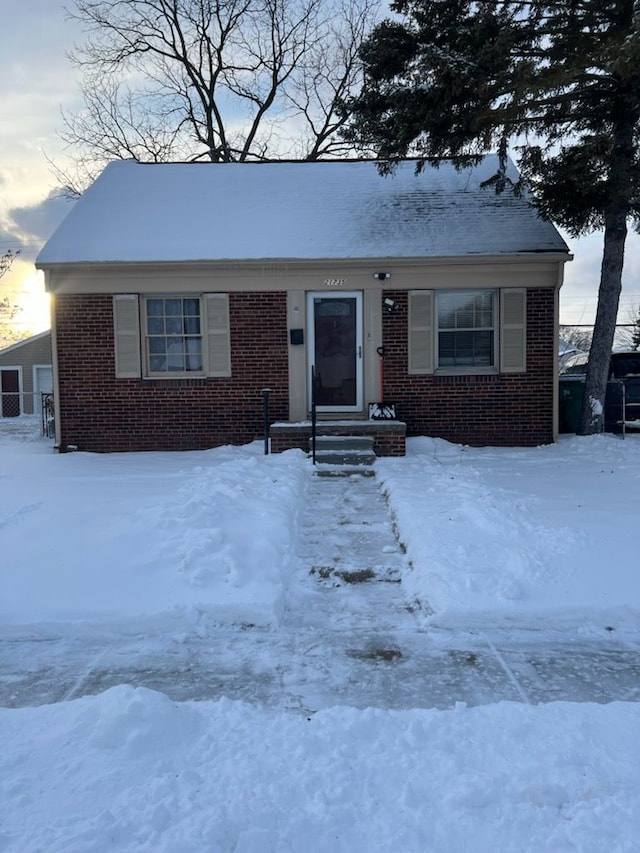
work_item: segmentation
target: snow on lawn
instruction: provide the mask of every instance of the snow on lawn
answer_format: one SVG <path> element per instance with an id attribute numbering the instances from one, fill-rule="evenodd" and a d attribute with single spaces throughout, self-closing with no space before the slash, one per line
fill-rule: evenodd
<path id="1" fill-rule="evenodd" d="M 312 467 L 300 451 L 264 457 L 261 444 L 191 453 L 111 454 L 54 454 L 49 442 L 0 437 L 0 521 L 5 559 L 0 582 L 0 620 L 17 624 L 58 621 L 114 620 L 164 614 L 174 620 L 197 620 L 202 612 L 219 622 L 276 625 L 283 605 L 298 534 L 298 516 Z M 473 449 L 427 438 L 410 439 L 405 459 L 379 459 L 376 466 L 413 568 L 402 580 L 408 599 L 422 601 L 427 622 L 468 625 L 517 621 L 540 626 L 540 620 L 584 622 L 608 620 L 618 628 L 636 627 L 640 608 L 637 549 L 638 499 L 640 495 L 640 435 L 631 435 L 624 441 L 616 437 L 564 438 L 555 445 L 530 449 Z"/>
<path id="2" fill-rule="evenodd" d="M 607 706 L 558 703 L 537 707 L 506 703 L 475 708 L 460 706 L 448 712 L 329 709 L 312 716 L 276 714 L 238 702 L 173 703 L 159 693 L 123 686 L 69 703 L 19 711 L 0 711 L 2 822 L 0 846 L 4 853 L 105 853 L 111 851 L 158 853 L 431 853 L 562 853 L 633 853 L 640 837 L 640 765 L 633 744 L 640 726 L 640 705 L 616 703 Z"/>
<path id="3" fill-rule="evenodd" d="M 640 579 L 638 575 L 638 503 L 640 496 L 640 435 L 634 434 L 623 440 L 612 435 L 562 438 L 557 444 L 531 449 L 494 448 L 474 449 L 428 438 L 409 439 L 407 456 L 399 460 L 379 459 L 378 469 L 414 568 L 403 580 L 407 593 L 433 610 L 432 624 L 462 625 L 514 623 L 541 626 L 562 622 L 603 624 L 603 619 L 617 628 L 637 629 L 640 612 Z"/>
<path id="4" fill-rule="evenodd" d="M 0 511 L 4 553 L 12 556 L 0 580 L 0 620 L 21 623 L 66 620 L 127 619 L 158 614 L 193 620 L 204 610 L 218 621 L 274 623 L 282 608 L 297 510 L 308 473 L 308 462 L 300 452 L 264 457 L 257 446 L 182 454 L 160 453 L 107 455 L 53 454 L 49 445 L 5 440 L 0 446 Z"/>
<path id="5" fill-rule="evenodd" d="M 38 708 L 0 709 L 0 852 L 5 853 L 219 853 L 507 853 L 637 851 L 640 834 L 640 703 L 457 706 L 448 711 L 330 708 L 308 717 L 227 700 L 177 703 L 148 689 L 120 686 L 98 695 Z M 264 458 L 259 445 L 182 454 L 55 455 L 46 441 L 0 437 L 1 623 L 9 631 L 56 622 L 59 631 L 106 621 L 123 629 L 151 617 L 191 630 L 202 616 L 224 623 L 259 622 L 277 631 L 298 537 L 298 515 L 312 469 L 299 451 Z M 557 624 L 601 631 L 604 624 L 637 632 L 640 603 L 637 551 L 640 437 L 565 438 L 554 446 L 531 449 L 469 449 L 430 439 L 412 439 L 406 459 L 377 461 L 378 470 L 413 567 L 402 580 L 410 599 L 425 602 L 425 624 L 537 626 L 542 637 Z"/>

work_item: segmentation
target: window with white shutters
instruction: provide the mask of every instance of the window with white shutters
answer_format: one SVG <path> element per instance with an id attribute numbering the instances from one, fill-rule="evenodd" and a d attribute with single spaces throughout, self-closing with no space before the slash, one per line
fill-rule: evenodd
<path id="1" fill-rule="evenodd" d="M 140 378 L 141 372 L 140 332 L 139 318 L 138 295 L 115 295 L 113 300 L 115 341 L 115 373 L 118 378 Z"/>
<path id="2" fill-rule="evenodd" d="M 524 372 L 526 368 L 526 291 L 522 289 L 503 289 L 501 293 L 501 327 L 500 366 L 501 372 Z"/>
<path id="3" fill-rule="evenodd" d="M 433 308 L 434 294 L 429 289 L 409 292 L 409 308 L 408 373 L 413 374 L 428 374 L 433 372 Z"/>
<path id="4" fill-rule="evenodd" d="M 158 295 L 139 297 L 135 295 L 114 295 L 114 322 L 116 374 L 119 378 L 131 378 L 143 376 L 150 378 L 172 378 L 202 376 L 231 376 L 229 296 L 225 293 L 201 295 Z"/>
<path id="5" fill-rule="evenodd" d="M 229 311 L 229 299 L 228 294 L 219 293 L 205 295 L 207 342 L 207 373 L 211 376 L 227 377 L 231 375 L 231 357 Z"/>
<path id="6" fill-rule="evenodd" d="M 424 290 L 410 291 L 408 319 L 408 374 L 451 373 L 526 372 L 526 289 L 508 288 L 503 289 L 445 290 L 438 291 Z"/>

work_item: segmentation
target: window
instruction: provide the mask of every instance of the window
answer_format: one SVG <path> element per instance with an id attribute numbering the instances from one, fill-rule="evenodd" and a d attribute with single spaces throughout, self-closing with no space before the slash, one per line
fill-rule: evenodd
<path id="1" fill-rule="evenodd" d="M 468 290 L 415 290 L 409 292 L 408 333 L 408 371 L 410 375 L 431 374 L 437 371 L 445 373 L 526 373 L 526 327 L 527 299 L 526 290 L 521 288 Z"/>
<path id="2" fill-rule="evenodd" d="M 117 294 L 113 296 L 115 373 L 118 378 L 177 378 L 188 376 L 231 377 L 231 352 L 229 298 L 228 293 L 206 293 L 199 296 L 141 296 L 134 294 Z"/>
<path id="3" fill-rule="evenodd" d="M 163 298 L 155 297 L 146 299 L 146 347 L 148 374 L 203 373 L 203 347 L 201 323 L 201 308 L 200 299 L 196 297 L 172 297 Z"/>
<path id="4" fill-rule="evenodd" d="M 496 367 L 496 346 L 495 342 L 496 322 L 496 293 L 492 290 L 438 292 L 437 296 L 437 367 L 445 369 L 482 369 Z"/>

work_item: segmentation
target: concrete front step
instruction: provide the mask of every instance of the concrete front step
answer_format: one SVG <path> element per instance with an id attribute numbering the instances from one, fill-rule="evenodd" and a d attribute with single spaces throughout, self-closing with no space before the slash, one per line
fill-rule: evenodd
<path id="1" fill-rule="evenodd" d="M 342 435 L 338 436 L 328 435 L 330 436 L 317 436 L 316 441 L 316 463 L 325 466 L 336 466 L 340 469 L 346 468 L 360 470 L 372 465 L 376 458 L 373 448 L 373 441 L 372 437 Z M 310 439 L 309 446 L 311 455 L 313 452 L 313 443 Z"/>
<path id="2" fill-rule="evenodd" d="M 314 472 L 315 476 L 331 478 L 338 477 L 347 477 L 354 476 L 371 477 L 375 476 L 375 471 L 373 467 L 361 465 L 360 466 L 327 464 L 320 463 L 315 465 Z"/>
<path id="3" fill-rule="evenodd" d="M 338 449 L 334 450 L 316 449 L 316 462 L 321 463 L 338 465 L 369 466 L 374 463 L 376 458 L 374 453 L 368 450 L 342 450 Z"/>
<path id="4" fill-rule="evenodd" d="M 316 435 L 316 450 L 329 450 L 368 451 L 373 453 L 374 440 L 372 436 L 330 435 Z M 309 442 L 310 451 L 312 446 L 312 440 L 310 437 Z"/>
<path id="5" fill-rule="evenodd" d="M 340 420 L 329 420 L 319 419 L 316 426 L 318 439 L 323 438 L 366 438 L 373 440 L 373 446 L 377 457 L 405 456 L 406 423 L 399 421 L 373 420 L 363 420 L 356 418 Z M 313 426 L 310 421 L 278 422 L 271 424 L 270 430 L 271 440 L 271 453 L 279 453 L 294 448 L 309 450 Z"/>

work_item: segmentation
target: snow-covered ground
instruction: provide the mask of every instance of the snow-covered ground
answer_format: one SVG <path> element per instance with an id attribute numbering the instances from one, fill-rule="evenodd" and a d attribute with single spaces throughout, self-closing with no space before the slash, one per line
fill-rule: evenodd
<path id="1" fill-rule="evenodd" d="M 26 424 L 0 434 L 0 690 L 7 706 L 0 711 L 0 852 L 99 853 L 109 851 L 269 853 L 389 851 L 394 853 L 637 852 L 640 835 L 640 740 L 638 520 L 640 436 L 564 438 L 554 446 L 531 449 L 469 449 L 426 438 L 412 439 L 405 459 L 377 461 L 375 482 L 313 478 L 310 463 L 299 451 L 264 457 L 261 444 L 185 454 L 59 455 Z M 575 678 L 574 658 L 600 657 L 605 663 L 591 672 L 597 681 L 618 665 L 619 694 L 587 692 L 596 702 L 543 701 L 547 674 L 529 650 L 567 649 L 566 679 Z M 491 684 L 487 654 L 510 693 L 469 694 L 467 671 Z M 175 701 L 175 684 L 200 679 L 197 701 Z M 424 699 L 432 688 L 434 649 L 440 656 L 439 702 Z M 507 645 L 527 639 L 527 655 Z M 138 685 L 163 684 L 162 692 Z"/>

